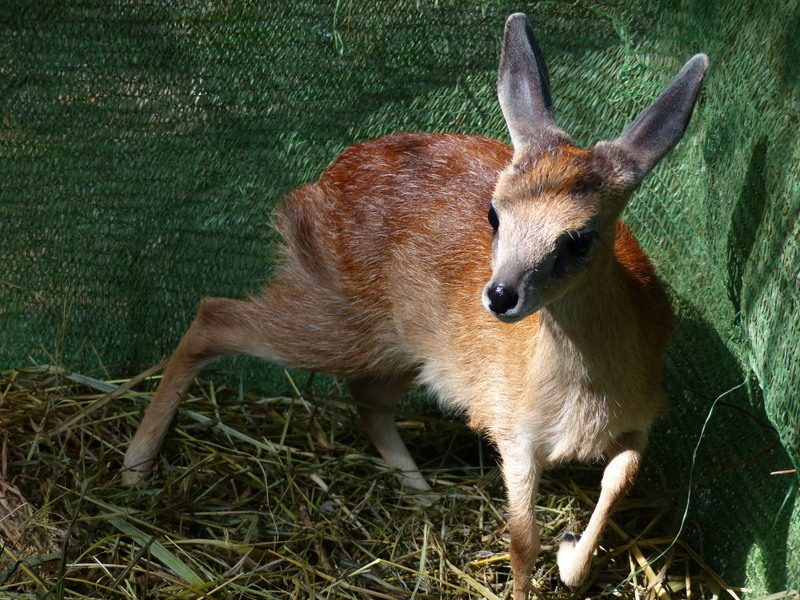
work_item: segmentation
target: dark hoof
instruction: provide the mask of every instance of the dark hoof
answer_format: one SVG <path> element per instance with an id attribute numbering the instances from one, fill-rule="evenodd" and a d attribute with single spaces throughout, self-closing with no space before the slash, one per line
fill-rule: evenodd
<path id="1" fill-rule="evenodd" d="M 563 537 L 560 543 L 562 545 L 576 545 L 581 538 L 581 536 L 576 534 L 570 533 L 566 533 Z"/>

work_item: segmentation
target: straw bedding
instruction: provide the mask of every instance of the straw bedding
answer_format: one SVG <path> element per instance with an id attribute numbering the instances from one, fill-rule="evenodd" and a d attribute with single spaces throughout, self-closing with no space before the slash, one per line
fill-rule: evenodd
<path id="1" fill-rule="evenodd" d="M 122 456 L 157 380 L 157 367 L 126 381 L 107 381 L 47 367 L 0 373 L 0 598 L 46 598 L 255 598 L 509 598 L 510 592 L 504 491 L 493 451 L 459 421 L 442 418 L 431 409 L 420 414 L 398 414 L 404 438 L 435 488 L 429 495 L 406 495 L 359 429 L 355 405 L 334 380 L 324 385 L 325 393 L 287 373 L 286 390 L 269 398 L 204 382 L 194 385 L 169 436 L 155 472 L 143 487 L 128 490 L 118 483 Z M 741 591 L 726 586 L 685 543 L 675 537 L 681 514 L 677 495 L 666 490 L 656 465 L 647 464 L 631 497 L 618 509 L 603 541 L 590 582 L 577 594 L 583 598 L 738 598 Z M 546 475 L 536 504 L 544 548 L 533 577 L 542 597 L 555 599 L 577 597 L 557 580 L 556 547 L 562 534 L 583 529 L 597 496 L 602 466 L 566 468 Z"/>

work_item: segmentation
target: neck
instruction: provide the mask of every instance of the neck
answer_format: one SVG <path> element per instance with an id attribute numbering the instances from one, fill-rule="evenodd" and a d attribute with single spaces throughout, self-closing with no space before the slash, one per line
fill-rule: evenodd
<path id="1" fill-rule="evenodd" d="M 614 260 L 604 267 L 596 269 L 582 285 L 570 291 L 561 298 L 540 310 L 540 325 L 558 342 L 571 346 L 573 350 L 585 356 L 596 356 L 601 359 L 607 347 L 618 345 L 625 334 L 625 320 L 630 318 L 633 307 L 625 306 L 630 303 L 629 296 L 624 293 L 624 281 L 621 268 Z"/>

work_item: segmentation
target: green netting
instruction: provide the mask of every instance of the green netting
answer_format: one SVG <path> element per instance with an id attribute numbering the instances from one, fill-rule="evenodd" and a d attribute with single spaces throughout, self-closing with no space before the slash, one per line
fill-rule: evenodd
<path id="1" fill-rule="evenodd" d="M 522 2 L 391 1 L 145 2 L 139 0 L 7 2 L 0 9 L 0 369 L 52 361 L 84 372 L 98 368 L 124 375 L 149 366 L 173 349 L 202 295 L 245 296 L 268 278 L 274 239 L 267 224 L 271 207 L 292 187 L 316 178 L 337 153 L 355 141 L 404 130 L 454 131 L 506 138 L 493 86 L 504 16 L 515 9 L 528 11 L 548 59 L 559 121 L 583 146 L 618 133 L 694 51 L 708 52 L 712 69 L 687 137 L 637 194 L 626 215 L 672 290 L 681 325 L 668 358 L 667 383 L 675 401 L 671 414 L 658 425 L 649 457 L 663 467 L 669 486 L 692 489 L 683 532 L 728 581 L 765 593 L 799 585 L 800 575 L 800 500 L 797 474 L 770 475 L 771 471 L 800 468 L 800 219 L 800 107 L 800 6 L 797 1 Z M 256 382 L 268 381 L 268 368 L 241 360 L 229 368 Z"/>

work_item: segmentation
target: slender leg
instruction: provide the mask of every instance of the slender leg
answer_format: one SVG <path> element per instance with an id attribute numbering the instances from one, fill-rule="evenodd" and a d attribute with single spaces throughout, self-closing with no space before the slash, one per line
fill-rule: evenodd
<path id="1" fill-rule="evenodd" d="M 397 476 L 404 488 L 423 491 L 431 488 L 420 472 L 398 432 L 393 411 L 400 399 L 411 387 L 410 378 L 403 377 L 396 379 L 361 379 L 348 382 L 351 393 L 358 404 L 363 427 L 385 462 L 398 470 Z"/>
<path id="2" fill-rule="evenodd" d="M 609 453 L 609 460 L 603 474 L 600 496 L 583 536 L 569 536 L 562 541 L 558 554 L 558 562 L 561 580 L 571 587 L 578 587 L 584 582 L 590 571 L 594 553 L 611 514 L 618 504 L 628 493 L 634 482 L 642 459 L 642 455 L 648 439 L 644 432 L 630 432 L 619 438 Z"/>
<path id="3" fill-rule="evenodd" d="M 202 302 L 194 321 L 183 337 L 178 347 L 169 362 L 157 391 L 125 455 L 122 479 L 125 485 L 135 484 L 150 471 L 172 420 L 180 404 L 181 395 L 185 393 L 194 378 L 207 364 L 224 355 L 245 353 L 259 355 L 264 353 L 264 340 L 260 339 L 254 306 L 248 302 L 216 298 L 206 298 Z"/>
<path id="4" fill-rule="evenodd" d="M 509 526 L 511 535 L 510 550 L 511 565 L 514 578 L 513 600 L 525 600 L 534 588 L 530 578 L 540 551 L 540 539 L 535 512 L 535 499 L 541 475 L 541 466 L 535 461 L 532 449 L 527 444 L 519 443 L 499 448 L 502 459 L 502 469 L 506 487 L 510 515 Z"/>

